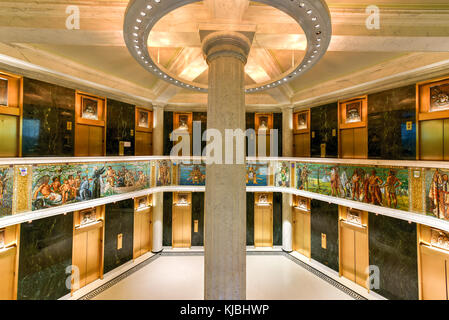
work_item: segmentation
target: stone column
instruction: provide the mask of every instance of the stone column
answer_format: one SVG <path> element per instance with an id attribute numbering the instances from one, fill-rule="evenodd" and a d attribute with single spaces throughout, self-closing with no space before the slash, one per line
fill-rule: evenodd
<path id="1" fill-rule="evenodd" d="M 163 195 L 162 191 L 157 193 L 153 194 L 153 245 L 152 252 L 157 253 L 162 251 L 163 237 Z M 153 155 L 159 156 L 163 155 L 163 142 L 164 110 L 163 106 L 153 106 Z"/>
<path id="2" fill-rule="evenodd" d="M 206 170 L 205 250 L 205 300 L 225 300 L 246 299 L 246 183 L 245 179 L 246 167 L 244 163 L 240 164 L 208 164 Z M 208 129 L 216 129 L 223 137 L 222 154 L 223 163 L 225 155 L 225 129 L 240 130 L 245 131 L 245 112 L 244 69 L 251 44 L 247 38 L 240 33 L 232 32 L 214 32 L 206 37 L 203 41 L 203 49 L 209 68 L 208 121 Z M 235 162 L 236 146 L 234 142 L 233 151 Z"/>
<path id="3" fill-rule="evenodd" d="M 293 222 L 292 217 L 292 195 L 284 193 L 282 199 L 283 203 L 282 208 L 282 249 L 287 252 L 292 252 L 292 226 Z M 283 153 L 283 157 L 293 157 L 293 109 L 289 107 L 283 109 L 282 113 L 283 117 L 283 130 L 282 137 Z"/>

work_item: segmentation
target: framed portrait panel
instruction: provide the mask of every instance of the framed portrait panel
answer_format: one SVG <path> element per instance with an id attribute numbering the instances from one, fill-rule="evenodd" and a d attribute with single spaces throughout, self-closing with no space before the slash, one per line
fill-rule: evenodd
<path id="1" fill-rule="evenodd" d="M 293 114 L 293 132 L 296 133 L 306 133 L 310 131 L 310 110 L 308 110 L 299 112 Z"/>
<path id="2" fill-rule="evenodd" d="M 427 120 L 449 118 L 449 79 L 444 79 L 425 83 L 421 83 L 417 85 L 417 91 L 419 95 L 417 106 L 417 109 L 419 120 Z"/>
<path id="3" fill-rule="evenodd" d="M 269 133 L 269 130 L 273 129 L 273 114 L 271 113 L 256 113 L 255 116 L 255 129 L 256 133 L 260 131 L 268 131 Z"/>
<path id="4" fill-rule="evenodd" d="M 367 121 L 367 96 L 359 97 L 344 101 L 339 101 L 339 125 L 340 129 L 346 129 L 353 128 L 366 127 Z"/>
<path id="5" fill-rule="evenodd" d="M 173 129 L 175 130 L 184 131 L 188 133 L 192 133 L 193 118 L 193 114 L 191 113 L 174 113 L 174 124 Z"/>
<path id="6" fill-rule="evenodd" d="M 145 109 L 137 107 L 136 108 L 136 116 L 135 114 L 136 124 L 135 122 L 136 131 L 143 132 L 152 132 L 153 124 L 153 115 L 152 111 Z"/>
<path id="7" fill-rule="evenodd" d="M 106 100 L 103 98 L 78 92 L 76 92 L 76 115 L 77 123 L 90 125 L 101 126 L 105 126 L 105 114 Z"/>
<path id="8" fill-rule="evenodd" d="M 0 72 L 0 114 L 5 114 L 19 116 L 20 112 L 21 105 L 22 77 L 13 75 L 12 74 Z"/>

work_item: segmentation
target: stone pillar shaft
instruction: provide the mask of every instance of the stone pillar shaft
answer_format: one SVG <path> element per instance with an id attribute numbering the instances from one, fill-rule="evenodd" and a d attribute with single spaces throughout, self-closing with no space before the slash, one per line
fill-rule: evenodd
<path id="1" fill-rule="evenodd" d="M 282 212 L 282 247 L 284 251 L 288 252 L 292 252 L 292 226 L 293 222 L 292 215 L 292 195 L 283 193 L 282 197 L 283 201 Z M 283 157 L 293 157 L 293 108 L 285 108 L 282 113 L 283 119 L 283 132 L 282 136 L 283 150 Z"/>
<path id="2" fill-rule="evenodd" d="M 162 251 L 163 237 L 163 195 L 162 191 L 157 193 L 153 194 L 153 245 L 152 252 L 156 253 Z M 164 111 L 163 107 L 157 106 L 153 106 L 153 155 L 163 155 L 163 137 L 164 115 Z"/>
<path id="3" fill-rule="evenodd" d="M 225 300 L 246 299 L 246 183 L 245 179 L 246 165 L 242 164 L 208 164 L 206 168 L 205 251 L 205 300 Z M 246 38 L 238 34 L 217 32 L 209 36 L 204 40 L 203 49 L 209 65 L 208 127 L 217 130 L 222 134 L 223 142 L 223 162 L 225 155 L 225 129 L 238 129 L 245 130 L 245 111 L 244 68 L 250 44 Z M 234 142 L 233 150 L 235 159 L 236 147 Z"/>

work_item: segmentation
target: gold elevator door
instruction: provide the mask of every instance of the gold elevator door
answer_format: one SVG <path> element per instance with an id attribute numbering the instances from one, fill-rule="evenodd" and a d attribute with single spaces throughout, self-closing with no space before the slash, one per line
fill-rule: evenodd
<path id="1" fill-rule="evenodd" d="M 77 267 L 79 271 L 79 289 L 99 278 L 101 274 L 102 239 L 102 223 L 95 223 L 94 225 L 87 227 L 76 228 L 74 238 L 73 265 Z"/>
<path id="2" fill-rule="evenodd" d="M 172 215 L 172 244 L 173 248 L 191 248 L 191 206 L 180 206 L 174 205 Z"/>
<path id="3" fill-rule="evenodd" d="M 78 124 L 76 128 L 75 147 L 75 156 L 80 157 L 104 156 L 104 129 L 103 127 L 88 125 Z"/>
<path id="4" fill-rule="evenodd" d="M 13 300 L 14 298 L 15 267 L 17 249 L 14 245 L 14 247 L 8 248 L 0 251 L 0 272 L 1 276 L 0 289 L 0 300 Z"/>
<path id="5" fill-rule="evenodd" d="M 144 254 L 152 250 L 152 214 L 151 209 L 147 209 L 142 211 L 136 211 L 134 215 L 134 252 L 133 257 L 135 259 Z"/>
<path id="6" fill-rule="evenodd" d="M 301 134 L 295 134 L 294 137 L 294 149 L 295 157 L 310 157 L 310 134 L 308 133 L 305 133 Z"/>
<path id="7" fill-rule="evenodd" d="M 420 245 L 421 257 L 421 270 L 422 292 L 422 300 L 448 300 L 449 296 L 449 291 L 448 287 L 449 283 L 449 254 L 431 248 L 425 245 Z"/>
<path id="8" fill-rule="evenodd" d="M 449 119 L 445 119 L 441 120 L 436 120 L 420 121 L 420 160 L 441 161 L 445 161 L 449 160 Z"/>
<path id="9" fill-rule="evenodd" d="M 310 258 L 311 256 L 311 235 L 310 212 L 303 212 L 293 207 L 293 230 L 294 246 L 294 250 Z"/>
<path id="10" fill-rule="evenodd" d="M 15 116 L 7 115 L 0 114 L 0 157 L 15 157 L 19 156 L 18 149 L 18 138 L 19 118 Z"/>
<path id="11" fill-rule="evenodd" d="M 368 233 L 366 227 L 352 226 L 341 220 L 340 236 L 341 254 L 341 275 L 346 278 L 366 288 L 367 287 L 369 260 L 368 247 Z"/>
<path id="12" fill-rule="evenodd" d="M 272 205 L 257 205 L 256 203 L 254 214 L 254 243 L 255 247 L 273 247 L 273 209 Z"/>

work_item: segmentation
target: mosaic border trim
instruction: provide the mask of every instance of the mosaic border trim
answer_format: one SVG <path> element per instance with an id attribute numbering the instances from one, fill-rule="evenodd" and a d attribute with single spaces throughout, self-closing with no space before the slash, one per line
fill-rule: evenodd
<path id="1" fill-rule="evenodd" d="M 283 256 L 310 272 L 351 297 L 356 300 L 368 300 L 368 299 L 344 285 L 328 276 L 322 272 L 284 251 L 249 251 L 245 254 L 252 256 L 264 255 L 269 256 Z M 204 252 L 180 252 L 170 251 L 168 252 L 161 252 L 156 254 L 118 276 L 78 299 L 79 300 L 90 300 L 97 296 L 101 293 L 138 271 L 152 262 L 163 256 L 204 256 Z"/>

